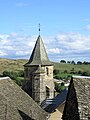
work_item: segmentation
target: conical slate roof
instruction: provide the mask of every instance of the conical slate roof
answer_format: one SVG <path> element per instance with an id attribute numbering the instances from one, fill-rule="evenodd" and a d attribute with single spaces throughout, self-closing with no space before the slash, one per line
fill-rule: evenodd
<path id="1" fill-rule="evenodd" d="M 44 46 L 41 36 L 39 35 L 38 37 L 35 45 L 30 58 L 28 62 L 28 63 L 25 64 L 25 66 L 30 65 L 52 65 L 52 64 L 49 60 Z"/>

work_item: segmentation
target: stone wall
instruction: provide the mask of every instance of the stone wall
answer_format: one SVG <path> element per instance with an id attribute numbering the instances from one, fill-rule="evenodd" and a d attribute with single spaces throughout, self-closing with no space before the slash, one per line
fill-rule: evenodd
<path id="1" fill-rule="evenodd" d="M 24 68 L 25 81 L 24 82 L 23 87 L 22 87 L 25 92 L 26 92 L 39 104 L 44 100 L 46 99 L 46 85 L 49 89 L 49 98 L 53 98 L 54 96 L 54 89 L 53 74 L 53 66 L 43 66 L 39 65 L 37 66 L 29 66 Z"/>
<path id="2" fill-rule="evenodd" d="M 52 99 L 54 96 L 54 87 L 53 74 L 53 66 L 45 66 L 45 70 L 48 68 L 48 76 L 46 71 L 45 71 L 46 75 L 45 73 L 45 83 L 46 85 L 49 89 L 49 94 L 50 94 L 49 98 Z"/>
<path id="3" fill-rule="evenodd" d="M 44 100 L 46 99 L 46 94 L 45 81 L 45 73 L 43 72 L 39 73 L 41 72 L 37 72 L 36 74 L 36 71 L 33 75 L 32 86 L 32 98 L 39 104 Z"/>
<path id="4" fill-rule="evenodd" d="M 76 89 L 77 94 L 78 104 L 79 107 L 78 107 L 80 118 L 81 119 L 85 120 L 89 120 L 90 118 L 90 77 L 79 77 L 77 78 L 77 77 L 72 79 L 74 79 L 74 85 Z"/>

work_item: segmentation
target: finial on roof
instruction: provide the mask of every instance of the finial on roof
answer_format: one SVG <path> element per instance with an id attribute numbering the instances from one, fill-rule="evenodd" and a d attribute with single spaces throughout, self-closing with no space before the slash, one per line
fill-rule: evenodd
<path id="1" fill-rule="evenodd" d="M 40 22 L 39 24 L 39 36 L 40 34 Z"/>

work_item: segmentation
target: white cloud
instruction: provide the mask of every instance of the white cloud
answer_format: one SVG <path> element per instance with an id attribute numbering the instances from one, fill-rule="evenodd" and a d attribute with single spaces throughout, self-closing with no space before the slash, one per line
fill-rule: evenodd
<path id="1" fill-rule="evenodd" d="M 2 50 L 6 52 L 0 52 L 0 56 L 8 55 L 6 56 L 9 57 L 14 58 L 18 56 L 22 56 L 23 54 L 23 56 L 28 55 L 32 48 L 32 42 L 34 45 L 34 40 L 35 42 L 34 37 L 32 40 L 32 37 L 24 35 L 19 35 L 15 33 L 10 33 L 12 34 L 4 34 L 2 35 L 1 33 L 0 38 L 0 51 L 2 51 Z"/>
<path id="2" fill-rule="evenodd" d="M 48 49 L 48 53 L 57 54 L 59 54 L 63 51 L 61 49 L 57 48 L 51 48 L 53 49 Z"/>
<path id="3" fill-rule="evenodd" d="M 71 33 L 60 33 L 55 37 L 46 37 L 41 36 L 43 41 L 45 45 L 46 50 L 50 59 L 56 61 L 60 59 L 65 59 L 67 58 L 74 59 L 74 56 L 77 60 L 79 58 L 81 59 L 82 57 L 85 58 L 89 57 L 88 58 L 90 61 L 90 35 L 84 35 L 79 33 L 75 33 L 69 32 Z M 31 36 L 33 37 L 26 35 L 19 35 L 15 33 L 10 33 L 12 34 L 0 34 L 0 57 L 15 58 L 29 58 L 32 50 L 35 44 L 35 42 L 37 38 L 37 36 Z"/>
<path id="4" fill-rule="evenodd" d="M 79 51 L 77 50 L 81 51 L 86 50 L 90 50 L 90 36 L 88 35 L 89 36 L 85 35 L 84 35 L 77 33 L 61 33 L 57 35 L 56 39 L 60 45 L 61 46 L 63 46 L 64 50 L 66 48 L 67 49 L 72 50 L 76 50 Z"/>
<path id="5" fill-rule="evenodd" d="M 59 46 L 57 47 L 63 51 L 58 55 L 58 58 L 57 56 L 54 58 L 66 59 L 70 60 L 74 59 L 73 60 L 75 59 L 76 61 L 78 60 L 82 60 L 80 61 L 85 60 L 86 60 L 90 61 L 90 56 L 89 58 L 90 54 L 90 35 L 86 35 L 78 33 L 68 32 L 70 33 L 60 33 L 56 36 L 55 40 L 56 38 L 56 44 L 57 42 L 56 46 Z"/>
<path id="6" fill-rule="evenodd" d="M 49 45 L 47 44 L 51 45 L 49 44 L 54 43 L 54 37 L 45 37 L 45 35 L 42 39 L 44 43 L 44 44 Z"/>
<path id="7" fill-rule="evenodd" d="M 0 46 L 0 49 L 9 50 L 14 50 L 16 49 L 11 46 L 6 45 L 4 46 Z"/>
<path id="8" fill-rule="evenodd" d="M 18 56 L 23 56 L 31 54 L 30 53 L 30 51 L 17 51 L 16 54 Z"/>
<path id="9" fill-rule="evenodd" d="M 11 58 L 15 58 L 19 57 L 17 58 L 21 57 L 20 58 L 25 56 L 25 58 L 28 57 L 26 58 L 30 57 L 30 54 L 34 46 L 37 39 L 37 36 L 32 36 L 32 37 L 28 35 L 19 35 L 16 33 L 12 33 L 10 34 L 0 34 L 0 51 L 4 50 L 3 51 L 5 52 L 2 52 L 1 51 L 0 56 L 4 56 L 3 57 L 7 55 L 7 57 Z M 42 38 L 44 42 L 46 48 L 49 49 L 52 44 L 49 43 L 53 42 L 50 37 L 46 38 L 48 37 L 44 37 L 45 39 Z M 55 52 L 55 51 L 59 53 L 59 50 L 58 49 L 54 50 L 53 48 L 53 52 Z M 47 47 L 48 45 L 48 48 Z"/>
<path id="10" fill-rule="evenodd" d="M 0 49 L 0 57 L 6 56 L 7 54 L 8 53 L 2 52 Z"/>

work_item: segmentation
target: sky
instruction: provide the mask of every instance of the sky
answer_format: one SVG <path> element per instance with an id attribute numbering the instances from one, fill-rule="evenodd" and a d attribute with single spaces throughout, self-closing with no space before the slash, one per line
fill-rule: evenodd
<path id="1" fill-rule="evenodd" d="M 74 60 L 75 61 L 90 61 L 90 0 L 0 0 L 0 58 L 21 59 L 29 59 L 39 33 L 38 28 L 39 30 L 39 22 L 40 24 L 40 34 L 45 45 L 46 50 L 50 60 L 53 61 L 58 62 L 63 59 L 63 60 L 70 61 Z"/>

